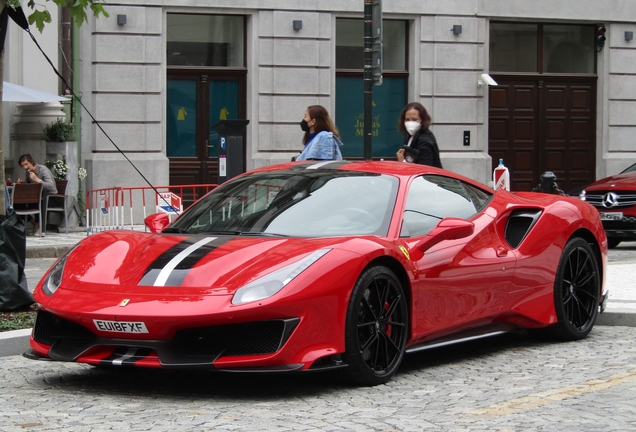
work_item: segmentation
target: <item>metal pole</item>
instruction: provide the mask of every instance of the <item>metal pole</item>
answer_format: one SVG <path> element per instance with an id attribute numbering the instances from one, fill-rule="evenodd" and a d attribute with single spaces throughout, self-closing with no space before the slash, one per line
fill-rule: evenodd
<path id="1" fill-rule="evenodd" d="M 372 119 L 373 73 L 372 69 L 373 65 L 373 45 L 372 16 L 373 0 L 365 0 L 364 5 L 364 160 L 372 160 Z"/>
<path id="2" fill-rule="evenodd" d="M 0 80 L 0 175 L 1 175 L 0 182 L 0 215 L 6 215 L 5 185 L 6 178 L 5 175 L 5 162 L 3 132 L 2 102 L 3 86 Z M 0 52 L 0 78 L 3 82 L 4 64 L 4 47 Z M 6 6 L 6 0 L 0 0 L 0 14 Z M 6 25 L 10 21 L 5 20 L 4 25 Z"/>

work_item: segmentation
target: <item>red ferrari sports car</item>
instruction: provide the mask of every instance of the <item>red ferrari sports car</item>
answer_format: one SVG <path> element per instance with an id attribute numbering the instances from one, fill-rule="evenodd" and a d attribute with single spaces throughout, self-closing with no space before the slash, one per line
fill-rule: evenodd
<path id="1" fill-rule="evenodd" d="M 86 238 L 53 265 L 33 293 L 40 307 L 26 357 L 100 365 L 244 371 L 303 371 L 337 369 L 344 378 L 361 385 L 385 383 L 397 371 L 405 353 L 522 328 L 559 340 L 582 339 L 590 332 L 608 294 L 602 289 L 607 259 L 607 241 L 597 210 L 579 199 L 546 194 L 497 191 L 449 171 L 401 162 L 298 162 L 258 169 L 230 180 L 199 200 L 170 225 L 165 214 L 151 215 L 145 220 L 152 232 L 106 231 Z"/>

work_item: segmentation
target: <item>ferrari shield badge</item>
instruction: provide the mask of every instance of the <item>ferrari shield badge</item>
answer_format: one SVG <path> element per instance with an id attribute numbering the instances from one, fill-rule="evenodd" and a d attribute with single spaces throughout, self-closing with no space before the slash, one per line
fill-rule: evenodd
<path id="1" fill-rule="evenodd" d="M 403 253 L 407 259 L 408 260 L 410 260 L 410 255 L 406 247 L 402 245 L 399 246 L 400 249 Z"/>

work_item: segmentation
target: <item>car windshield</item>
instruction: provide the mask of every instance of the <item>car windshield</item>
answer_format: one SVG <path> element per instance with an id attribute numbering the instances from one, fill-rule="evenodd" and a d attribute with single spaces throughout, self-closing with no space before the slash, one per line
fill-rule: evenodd
<path id="1" fill-rule="evenodd" d="M 621 170 L 621 174 L 636 171 L 636 163 L 631 165 L 630 166 L 622 171 Z"/>
<path id="2" fill-rule="evenodd" d="M 227 182 L 196 203 L 163 232 L 212 233 L 221 234 L 308 237 L 356 235 L 375 235 L 386 236 L 396 198 L 399 181 L 396 177 L 378 174 L 334 170 L 326 171 L 293 170 L 250 174 Z"/>

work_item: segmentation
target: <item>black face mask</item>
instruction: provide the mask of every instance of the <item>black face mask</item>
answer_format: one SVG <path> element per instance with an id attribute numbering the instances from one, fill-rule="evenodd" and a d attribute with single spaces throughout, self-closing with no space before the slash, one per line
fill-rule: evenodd
<path id="1" fill-rule="evenodd" d="M 303 132 L 309 132 L 310 128 L 307 121 L 303 119 L 300 123 L 300 126 Z"/>

